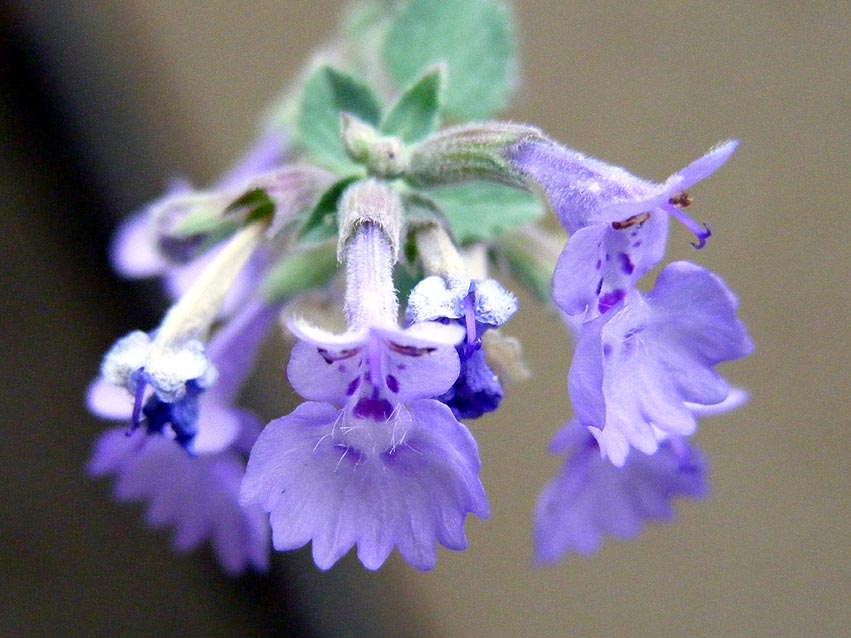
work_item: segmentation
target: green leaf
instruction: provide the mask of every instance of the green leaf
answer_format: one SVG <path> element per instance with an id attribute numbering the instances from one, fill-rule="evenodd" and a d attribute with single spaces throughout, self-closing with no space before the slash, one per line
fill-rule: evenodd
<path id="1" fill-rule="evenodd" d="M 246 222 L 255 221 L 264 218 L 273 216 L 275 211 L 275 204 L 263 188 L 255 188 L 248 191 L 228 206 L 225 212 L 229 213 L 245 211 L 247 213 L 246 218 Z"/>
<path id="2" fill-rule="evenodd" d="M 444 61 L 448 68 L 448 84 L 445 95 L 445 115 L 460 121 L 486 118 L 506 107 L 515 84 L 516 65 L 512 18 L 505 3 L 498 0 L 412 0 L 403 4 L 389 28 L 381 53 L 390 76 L 398 88 L 406 87 L 427 68 Z"/>
<path id="3" fill-rule="evenodd" d="M 457 240 L 462 243 L 491 240 L 508 231 L 534 222 L 541 218 L 544 212 L 540 203 L 531 193 L 502 185 L 488 182 L 470 182 L 465 184 L 451 186 L 428 191 L 428 196 L 435 202 L 446 217 Z"/>
<path id="4" fill-rule="evenodd" d="M 267 300 L 273 303 L 283 302 L 293 298 L 296 294 L 320 287 L 328 283 L 337 270 L 336 247 L 336 242 L 326 242 L 325 244 L 288 255 L 276 264 L 267 275 L 262 284 L 262 290 Z"/>
<path id="5" fill-rule="evenodd" d="M 309 213 L 300 229 L 297 242 L 301 245 L 322 243 L 336 237 L 338 233 L 337 210 L 337 204 L 340 197 L 347 187 L 358 179 L 357 177 L 349 177 L 339 181 L 326 190 Z"/>
<path id="6" fill-rule="evenodd" d="M 378 125 L 381 110 L 379 102 L 368 86 L 352 76 L 328 66 L 321 66 L 312 73 L 305 83 L 301 98 L 296 127 L 296 139 L 315 162 L 328 169 L 343 174 L 350 174 L 359 168 L 346 154 L 340 132 L 340 114 L 345 111 L 370 124 Z"/>
<path id="7" fill-rule="evenodd" d="M 441 89 L 444 83 L 445 67 L 441 65 L 428 71 L 411 86 L 401 94 L 398 100 L 391 108 L 383 119 L 380 129 L 383 134 L 397 136 L 407 143 L 418 141 L 436 130 L 439 123 L 439 111 L 441 104 Z"/>

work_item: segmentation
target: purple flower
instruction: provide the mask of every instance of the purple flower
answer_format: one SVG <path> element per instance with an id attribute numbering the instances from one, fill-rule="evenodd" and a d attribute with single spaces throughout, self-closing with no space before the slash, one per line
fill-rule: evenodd
<path id="1" fill-rule="evenodd" d="M 193 396 L 195 418 L 190 428 L 197 433 L 192 442 L 193 455 L 187 454 L 172 438 L 181 443 L 182 424 L 173 424 L 174 412 L 166 412 L 169 406 L 152 393 L 145 405 L 151 407 L 145 416 L 155 424 L 131 433 L 124 427 L 107 431 L 97 440 L 88 470 L 94 476 L 115 475 L 115 493 L 118 501 L 143 500 L 148 502 L 148 523 L 153 527 L 171 526 L 175 528 L 175 547 L 179 550 L 190 550 L 209 538 L 220 564 L 227 573 L 236 574 L 250 566 L 261 571 L 267 567 L 269 538 L 267 518 L 260 508 L 239 505 L 238 492 L 245 465 L 243 458 L 259 434 L 261 425 L 254 414 L 233 405 L 240 387 L 250 371 L 260 344 L 277 313 L 275 308 L 257 303 L 247 307 L 214 336 L 206 351 L 211 363 L 219 370 L 217 380 L 207 391 Z M 134 399 L 122 388 L 97 380 L 90 387 L 87 400 L 90 411 L 104 419 L 129 422 L 133 414 Z"/>
<path id="2" fill-rule="evenodd" d="M 299 339 L 292 352 L 287 374 L 294 389 L 309 401 L 265 428 L 251 452 L 241 494 L 243 503 L 259 503 L 270 515 L 275 549 L 291 550 L 311 542 L 316 566 L 326 570 L 356 545 L 359 559 L 369 569 L 379 569 L 395 546 L 406 561 L 422 571 L 435 567 L 437 542 L 455 551 L 466 548 L 463 524 L 468 511 L 486 519 L 489 509 L 478 475 L 480 464 L 475 441 L 446 405 L 431 398 L 448 390 L 460 372 L 455 345 L 464 333 L 460 326 L 423 322 L 402 331 L 396 325 L 396 302 L 392 279 L 393 251 L 387 235 L 375 223 L 363 223 L 347 243 L 347 306 L 350 331 L 338 336 L 294 321 L 290 327 Z"/>
<path id="3" fill-rule="evenodd" d="M 738 141 L 730 140 L 718 145 L 702 157 L 668 178 L 664 183 L 658 184 L 641 179 L 620 168 L 586 156 L 569 148 L 548 141 L 532 140 L 524 141 L 506 151 L 511 164 L 524 175 L 542 187 L 558 219 L 567 232 L 572 234 L 585 227 L 598 223 L 626 223 L 631 217 L 656 213 L 673 216 L 689 228 L 703 244 L 709 231 L 702 229 L 680 210 L 691 202 L 683 192 L 713 173 L 728 160 L 738 145 Z"/>
<path id="4" fill-rule="evenodd" d="M 448 391 L 436 398 L 448 405 L 458 419 L 476 418 L 497 409 L 503 397 L 503 391 L 498 378 L 487 364 L 482 343 L 482 336 L 487 330 L 497 328 L 505 323 L 517 310 L 516 298 L 493 279 L 480 281 L 458 280 L 447 282 L 442 277 L 432 276 L 420 281 L 410 294 L 406 315 L 409 321 L 413 323 L 424 321 L 456 322 L 466 329 L 466 338 L 457 348 L 461 366 L 457 380 Z"/>
<path id="5" fill-rule="evenodd" d="M 238 491 L 244 468 L 243 457 L 235 448 L 192 458 L 166 437 L 145 435 L 140 429 L 128 438 L 126 428 L 115 428 L 104 433 L 97 441 L 88 470 L 93 476 L 115 475 L 116 479 L 114 493 L 118 501 L 144 501 L 148 503 L 146 522 L 153 528 L 174 527 L 174 548 L 181 552 L 192 550 L 208 539 L 223 570 L 230 575 L 236 575 L 248 568 L 264 571 L 268 568 L 269 536 L 268 523 L 264 512 L 258 507 L 248 507 L 238 504 Z"/>
<path id="6" fill-rule="evenodd" d="M 737 147 L 737 141 L 727 141 L 658 185 L 636 177 L 624 170 L 585 156 L 570 149 L 546 142 L 524 142 L 510 151 L 510 160 L 526 177 L 541 185 L 558 219 L 571 236 L 558 261 L 553 278 L 553 301 L 567 314 L 585 314 L 589 320 L 610 310 L 635 286 L 635 282 L 658 264 L 663 257 L 667 240 L 669 215 L 675 217 L 697 236 L 699 249 L 710 235 L 708 227 L 701 228 L 682 211 L 692 200 L 684 191 L 709 176 L 728 160 Z"/>
<path id="7" fill-rule="evenodd" d="M 618 466 L 623 465 L 631 446 L 647 454 L 654 454 L 660 441 L 668 436 L 688 436 L 696 430 L 696 419 L 688 404 L 711 406 L 722 403 L 730 393 L 730 385 L 713 369 L 718 363 L 747 356 L 753 348 L 742 323 L 736 318 L 737 300 L 720 278 L 705 269 L 688 262 L 675 262 L 667 266 L 659 276 L 654 289 L 645 296 L 634 289 L 610 312 L 582 325 L 573 362 L 568 376 L 568 388 L 577 420 L 588 427 L 599 442 L 602 454 Z"/>
<path id="8" fill-rule="evenodd" d="M 422 323 L 405 330 L 375 330 L 351 339 L 321 340 L 294 326 L 300 340 L 294 348 L 287 372 L 292 385 L 308 402 L 266 427 L 253 447 L 242 489 L 243 503 L 260 503 L 271 515 L 274 547 L 279 550 L 296 549 L 312 540 L 314 561 L 322 569 L 328 569 L 356 544 L 359 560 L 369 569 L 379 569 L 395 545 L 408 563 L 422 571 L 435 567 L 435 542 L 457 551 L 467 547 L 462 525 L 468 511 L 486 519 L 489 510 L 478 474 L 480 463 L 475 442 L 465 427 L 458 423 L 447 406 L 430 398 L 445 391 L 454 381 L 460 367 L 454 346 L 459 334 L 445 325 Z"/>
<path id="9" fill-rule="evenodd" d="M 267 232 L 268 237 L 276 235 L 296 214 L 313 204 L 317 198 L 334 180 L 334 176 L 319 168 L 299 164 L 283 165 L 286 150 L 283 137 L 278 134 L 265 136 L 227 175 L 209 189 L 195 192 L 185 181 L 176 181 L 163 196 L 132 216 L 119 227 L 111 247 L 112 266 L 121 274 L 130 278 L 162 276 L 168 293 L 174 299 L 181 298 L 224 247 L 224 243 L 209 247 L 204 236 L 183 236 L 173 231 L 190 215 L 204 212 L 213 219 L 223 216 L 228 208 L 247 193 L 261 188 L 275 206 L 274 218 Z M 275 254 L 270 247 L 264 246 L 255 251 L 225 299 L 221 312 L 221 316 L 230 316 L 247 302 Z"/>
<path id="10" fill-rule="evenodd" d="M 596 439 L 577 421 L 571 421 L 554 438 L 549 449 L 555 454 L 564 454 L 565 461 L 559 475 L 544 488 L 538 500 L 535 518 L 535 550 L 537 562 L 554 563 L 571 551 L 586 556 L 596 552 L 606 535 L 625 540 L 637 537 L 646 522 L 671 521 L 675 515 L 671 504 L 675 497 L 702 498 L 708 493 L 707 465 L 702 455 L 682 438 L 675 437 L 664 440 L 654 455 L 632 454 L 620 468 L 601 457 Z"/>
<path id="11" fill-rule="evenodd" d="M 175 198 L 192 194 L 192 187 L 186 180 L 174 180 L 163 197 L 153 202 L 123 222 L 116 233 L 110 250 L 112 265 L 118 273 L 129 278 L 141 278 L 165 276 L 167 289 L 173 298 L 181 296 L 211 258 L 209 253 L 186 264 L 179 264 L 167 258 L 160 249 L 159 240 L 153 218 L 156 212 Z M 286 156 L 287 146 L 284 133 L 276 132 L 263 135 L 254 147 L 242 158 L 212 187 L 211 192 L 230 191 L 242 185 L 282 164 Z"/>

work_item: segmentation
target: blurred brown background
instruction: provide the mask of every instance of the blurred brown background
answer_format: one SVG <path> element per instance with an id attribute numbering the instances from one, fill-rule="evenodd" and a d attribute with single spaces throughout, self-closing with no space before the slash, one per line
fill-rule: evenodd
<path id="1" fill-rule="evenodd" d="M 671 235 L 671 257 L 696 259 L 721 274 L 742 299 L 741 313 L 758 348 L 751 359 L 727 367 L 728 377 L 753 392 L 745 411 L 704 423 L 697 440 L 712 462 L 712 497 L 704 503 L 681 503 L 676 524 L 648 529 L 636 543 L 609 543 L 592 560 L 570 558 L 554 568 L 531 567 L 530 522 L 535 496 L 559 463 L 543 451 L 551 435 L 570 414 L 564 385 L 571 349 L 560 325 L 528 302 L 508 330 L 523 338 L 535 378 L 512 388 L 499 414 L 471 425 L 480 447 L 493 518 L 468 521 L 469 551 L 442 553 L 434 573 L 418 574 L 394 556 L 378 574 L 365 573 L 350 556 L 328 574 L 315 571 L 305 551 L 281 557 L 270 577 L 225 580 L 205 552 L 175 559 L 165 534 L 144 529 L 139 507 L 113 504 L 108 483 L 88 481 L 82 469 L 94 436 L 103 428 L 82 409 L 82 392 L 112 340 L 135 326 L 152 327 L 161 308 L 150 303 L 156 286 L 123 284 L 108 274 L 104 244 L 116 219 L 157 194 L 169 176 L 181 172 L 200 184 L 213 178 L 251 141 L 257 117 L 316 45 L 332 35 L 339 3 L 328 0 L 206 2 L 155 1 L 5 4 L 0 5 L 0 272 L 4 384 L 0 385 L 0 636 L 282 635 L 557 636 L 851 636 L 851 541 L 849 359 L 849 206 L 851 11 L 846 3 L 732 2 L 575 3 L 538 0 L 516 1 L 525 79 L 509 118 L 538 124 L 564 143 L 659 180 L 729 136 L 742 139 L 742 147 L 727 167 L 696 190 L 695 217 L 711 222 L 716 237 L 696 256 L 680 228 Z M 290 391 L 280 385 L 282 405 Z"/>

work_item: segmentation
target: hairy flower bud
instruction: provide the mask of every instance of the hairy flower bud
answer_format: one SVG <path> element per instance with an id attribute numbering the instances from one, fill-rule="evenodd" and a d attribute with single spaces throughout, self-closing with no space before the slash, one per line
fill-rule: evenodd
<path id="1" fill-rule="evenodd" d="M 366 166 L 369 173 L 378 177 L 391 178 L 399 177 L 406 172 L 409 161 L 408 151 L 403 142 L 399 138 L 391 136 L 383 136 L 372 127 L 351 115 L 346 113 L 341 113 L 341 133 L 346 151 L 353 160 Z"/>

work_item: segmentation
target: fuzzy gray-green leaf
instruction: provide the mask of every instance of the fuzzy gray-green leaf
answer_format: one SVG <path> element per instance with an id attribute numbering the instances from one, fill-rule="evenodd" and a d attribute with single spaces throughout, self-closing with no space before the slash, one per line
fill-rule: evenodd
<path id="1" fill-rule="evenodd" d="M 439 112 L 441 104 L 441 90 L 444 83 L 445 68 L 441 65 L 428 71 L 402 94 L 383 119 L 380 129 L 383 134 L 395 136 L 408 143 L 417 141 L 425 137 L 437 128 L 439 121 Z"/>
<path id="2" fill-rule="evenodd" d="M 270 271 L 262 283 L 262 290 L 267 300 L 273 303 L 286 301 L 292 299 L 296 294 L 323 286 L 332 278 L 337 269 L 337 262 L 334 241 L 325 243 L 287 256 L 277 263 Z"/>
<path id="3" fill-rule="evenodd" d="M 370 124 L 377 125 L 380 118 L 380 104 L 368 86 L 353 76 L 328 66 L 320 66 L 306 81 L 302 94 L 297 122 L 297 140 L 315 162 L 339 174 L 350 174 L 359 169 L 346 153 L 340 134 L 340 114 L 345 111 Z"/>
<path id="4" fill-rule="evenodd" d="M 449 222 L 454 235 L 462 243 L 491 240 L 510 230 L 532 223 L 541 218 L 544 212 L 539 201 L 531 193 L 499 184 L 487 182 L 470 182 L 427 191 L 429 196 L 438 206 Z"/>
<path id="5" fill-rule="evenodd" d="M 497 0 L 410 0 L 401 6 L 389 28 L 382 52 L 389 74 L 399 89 L 407 86 L 427 68 L 444 61 L 448 68 L 448 82 L 445 95 L 445 115 L 459 121 L 486 118 L 503 109 L 508 103 L 515 84 L 516 67 L 514 34 L 510 12 L 505 3 Z"/>

